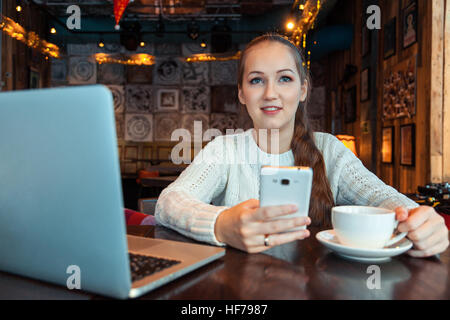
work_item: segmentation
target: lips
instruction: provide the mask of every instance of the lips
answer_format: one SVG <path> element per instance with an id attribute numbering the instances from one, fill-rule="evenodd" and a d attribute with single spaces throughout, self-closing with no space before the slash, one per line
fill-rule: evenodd
<path id="1" fill-rule="evenodd" d="M 279 113 L 283 108 L 275 106 L 268 106 L 266 107 L 260 108 L 265 114 L 272 115 Z"/>

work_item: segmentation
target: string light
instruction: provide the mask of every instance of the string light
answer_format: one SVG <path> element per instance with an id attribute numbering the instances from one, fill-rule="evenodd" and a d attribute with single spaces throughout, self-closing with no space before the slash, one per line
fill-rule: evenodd
<path id="1" fill-rule="evenodd" d="M 22 8 L 19 4 L 17 7 L 16 5 L 16 10 L 17 12 L 21 12 L 22 10 Z"/>
<path id="2" fill-rule="evenodd" d="M 55 34 L 56 34 L 56 30 L 53 26 L 50 30 L 50 33 Z"/>
<path id="3" fill-rule="evenodd" d="M 95 60 L 100 64 L 108 63 L 111 64 L 137 65 L 144 65 L 149 66 L 155 64 L 155 57 L 151 55 L 145 54 L 136 54 L 128 56 L 126 55 L 119 55 L 100 53 L 94 55 Z"/>
<path id="4" fill-rule="evenodd" d="M 56 58 L 60 58 L 60 52 L 59 47 L 53 44 L 41 39 L 36 33 L 32 31 L 28 32 L 20 24 L 9 18 L 3 15 L 0 15 L 1 17 L 0 30 L 7 35 L 27 45 L 27 46 L 40 51 L 42 54 Z"/>
<path id="5" fill-rule="evenodd" d="M 217 54 L 216 55 L 208 54 L 196 54 L 186 58 L 185 61 L 187 62 L 191 62 L 212 61 L 225 61 L 236 60 L 240 59 L 241 55 L 241 51 L 238 51 L 235 55 L 231 56 L 225 56 Z"/>

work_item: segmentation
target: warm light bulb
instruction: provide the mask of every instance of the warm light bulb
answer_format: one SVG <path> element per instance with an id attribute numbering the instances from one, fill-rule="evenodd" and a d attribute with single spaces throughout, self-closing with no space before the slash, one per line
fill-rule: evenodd
<path id="1" fill-rule="evenodd" d="M 304 10 L 304 4 L 300 4 L 299 6 L 299 10 Z"/>
<path id="2" fill-rule="evenodd" d="M 141 47 L 144 47 L 145 46 L 145 42 L 141 41 L 140 44 Z"/>
<path id="3" fill-rule="evenodd" d="M 18 12 L 21 12 L 22 10 L 22 8 L 19 4 L 16 8 L 17 13 Z"/>
<path id="4" fill-rule="evenodd" d="M 295 24 L 291 21 L 290 21 L 286 24 L 286 28 L 289 30 L 293 30 L 295 26 Z"/>
<path id="5" fill-rule="evenodd" d="M 201 42 L 200 46 L 203 48 L 207 47 L 206 46 L 206 43 L 205 42 Z"/>
<path id="6" fill-rule="evenodd" d="M 103 42 L 99 42 L 98 46 L 102 48 L 104 47 L 104 43 Z"/>
<path id="7" fill-rule="evenodd" d="M 50 30 L 50 31 L 52 34 L 56 34 L 56 30 L 53 26 Z"/>

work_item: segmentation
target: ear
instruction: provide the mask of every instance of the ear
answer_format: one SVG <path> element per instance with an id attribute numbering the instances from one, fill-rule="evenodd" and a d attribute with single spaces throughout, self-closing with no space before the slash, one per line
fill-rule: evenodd
<path id="1" fill-rule="evenodd" d="M 301 91 L 300 102 L 305 102 L 306 98 L 307 98 L 308 88 L 309 84 L 307 80 L 305 79 L 302 85 L 301 86 Z"/>
<path id="2" fill-rule="evenodd" d="M 239 100 L 242 105 L 245 105 L 245 101 L 243 97 L 243 94 L 242 89 L 239 85 L 238 87 L 238 96 Z"/>

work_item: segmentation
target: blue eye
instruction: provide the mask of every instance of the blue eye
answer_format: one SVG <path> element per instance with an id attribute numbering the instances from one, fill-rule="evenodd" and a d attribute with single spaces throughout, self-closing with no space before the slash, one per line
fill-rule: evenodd
<path id="1" fill-rule="evenodd" d="M 289 77 L 287 76 L 282 76 L 280 79 L 281 82 L 289 82 L 293 80 Z"/>
<path id="2" fill-rule="evenodd" d="M 262 79 L 260 78 L 255 78 L 251 80 L 250 79 L 250 84 L 258 84 L 262 82 Z"/>

